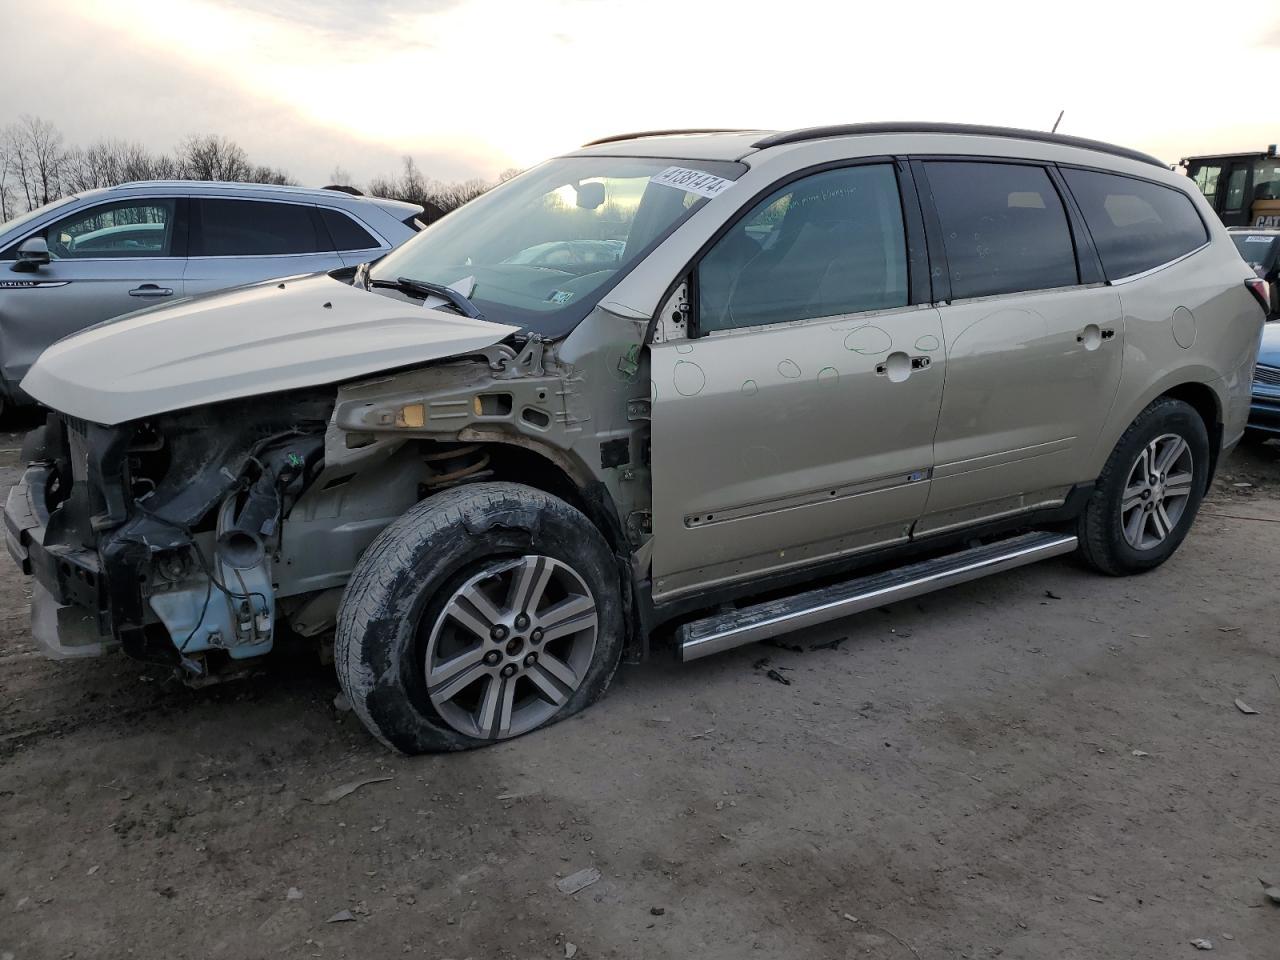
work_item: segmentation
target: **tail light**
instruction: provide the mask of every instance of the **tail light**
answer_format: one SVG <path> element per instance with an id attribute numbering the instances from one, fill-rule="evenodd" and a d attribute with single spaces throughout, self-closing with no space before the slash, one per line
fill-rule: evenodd
<path id="1" fill-rule="evenodd" d="M 1270 309 L 1268 285 L 1264 280 L 1257 278 L 1251 278 L 1244 281 L 1245 285 L 1250 291 L 1266 315 L 1270 316 Z"/>

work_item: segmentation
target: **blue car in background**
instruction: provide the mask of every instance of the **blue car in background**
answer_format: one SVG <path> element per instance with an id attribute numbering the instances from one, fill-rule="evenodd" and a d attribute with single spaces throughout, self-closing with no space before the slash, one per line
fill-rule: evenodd
<path id="1" fill-rule="evenodd" d="M 33 362 L 53 342 L 104 320 L 156 304 L 272 278 L 351 267 L 381 257 L 420 230 L 421 205 L 326 190 L 258 184 L 182 181 L 130 183 L 62 198 L 0 226 L 0 411 L 31 402 L 18 386 Z"/>
<path id="2" fill-rule="evenodd" d="M 1252 386 L 1251 408 L 1245 436 L 1245 441 L 1262 442 L 1274 438 L 1280 438 L 1280 322 L 1270 322 L 1264 329 Z"/>

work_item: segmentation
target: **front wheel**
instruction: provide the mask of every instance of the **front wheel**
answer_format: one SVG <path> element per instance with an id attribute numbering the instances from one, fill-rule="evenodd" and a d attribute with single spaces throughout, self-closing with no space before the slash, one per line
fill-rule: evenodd
<path id="1" fill-rule="evenodd" d="M 338 618 L 334 652 L 339 681 L 356 714 L 380 740 L 406 753 L 467 749 L 527 733 L 579 711 L 602 695 L 618 664 L 625 636 L 618 568 L 606 541 L 585 516 L 563 501 L 535 489 L 512 483 L 487 482 L 468 485 L 425 499 L 381 533 L 358 563 L 346 590 Z"/>
<path id="2" fill-rule="evenodd" d="M 1091 567 L 1111 575 L 1127 575 L 1152 569 L 1168 559 L 1186 536 L 1208 484 L 1209 444 L 1206 426 L 1194 408 L 1182 401 L 1167 397 L 1156 400 L 1140 414 L 1121 437 L 1106 464 L 1078 524 L 1079 554 Z"/>

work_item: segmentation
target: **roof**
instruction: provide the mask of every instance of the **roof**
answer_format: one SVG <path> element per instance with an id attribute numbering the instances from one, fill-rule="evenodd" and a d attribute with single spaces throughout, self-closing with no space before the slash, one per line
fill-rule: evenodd
<path id="1" fill-rule="evenodd" d="M 265 191 L 301 196 L 333 198 L 338 197 L 347 197 L 353 199 L 360 199 L 344 192 L 298 186 L 240 182 L 193 180 L 153 180 L 149 181 L 131 181 L 108 189 L 119 190 L 187 189 L 194 187 L 215 192 L 226 192 L 231 193 Z"/>
<path id="2" fill-rule="evenodd" d="M 767 131 L 757 130 L 722 132 L 631 134 L 594 141 L 569 155 L 588 156 L 609 155 L 668 159 L 736 161 L 755 151 L 754 143 Z"/>
<path id="3" fill-rule="evenodd" d="M 114 194 L 161 190 L 185 191 L 196 190 L 204 194 L 212 193 L 241 194 L 260 196 L 264 194 L 310 200 L 336 206 L 345 206 L 371 203 L 381 208 L 398 220 L 424 213 L 423 207 L 418 204 L 377 197 L 350 194 L 344 191 L 286 185 L 217 181 L 189 180 L 154 180 L 150 181 L 134 181 L 103 189 L 83 192 L 81 196 L 97 194 Z"/>
<path id="4" fill-rule="evenodd" d="M 995 137 L 1046 143 L 1089 150 L 1130 159 L 1168 169 L 1162 161 L 1146 153 L 1099 141 L 1042 131 L 982 125 L 930 122 L 901 121 L 832 125 L 784 131 L 749 130 L 719 131 L 653 131 L 607 137 L 587 143 L 577 154 L 597 155 L 602 154 L 712 160 L 739 160 L 753 152 L 778 146 L 814 140 L 861 136 L 904 134 L 929 134 Z"/>
<path id="5" fill-rule="evenodd" d="M 1221 160 L 1248 159 L 1274 159 L 1277 155 L 1273 145 L 1266 150 L 1231 153 L 1225 153 L 1188 156 L 1180 159 L 1180 165 L 1186 165 L 1192 162 L 1199 162 Z"/>

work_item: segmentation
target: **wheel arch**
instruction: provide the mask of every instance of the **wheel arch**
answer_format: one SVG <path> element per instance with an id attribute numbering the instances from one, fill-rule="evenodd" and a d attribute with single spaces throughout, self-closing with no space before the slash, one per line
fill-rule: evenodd
<path id="1" fill-rule="evenodd" d="M 490 458 L 493 479 L 520 483 L 543 491 L 564 500 L 584 514 L 600 531 L 615 553 L 622 556 L 630 552 L 614 500 L 605 486 L 571 455 L 520 435 L 500 434 L 476 430 L 464 430 L 459 433 L 459 441 L 480 443 Z"/>
<path id="2" fill-rule="evenodd" d="M 524 484 L 563 500 L 581 512 L 604 537 L 615 557 L 626 625 L 625 656 L 630 661 L 646 659 L 647 653 L 647 633 L 641 621 L 641 605 L 630 557 L 631 547 L 615 502 L 608 488 L 581 463 L 565 452 L 519 435 L 495 435 L 484 431 L 466 430 L 459 433 L 459 439 L 481 443 L 490 458 L 493 472 L 490 478 Z"/>
<path id="3" fill-rule="evenodd" d="M 1212 483 L 1220 456 L 1223 431 L 1223 409 L 1221 401 L 1214 390 L 1207 384 L 1202 382 L 1184 382 L 1167 389 L 1156 398 L 1168 397 L 1185 402 L 1197 411 L 1203 422 L 1209 437 L 1209 462 L 1206 483 L 1206 490 Z"/>
<path id="4" fill-rule="evenodd" d="M 1149 405 L 1161 397 L 1171 397 L 1188 403 L 1200 415 L 1209 436 L 1210 446 L 1209 479 L 1211 483 L 1221 452 L 1226 398 L 1221 394 L 1216 372 L 1208 367 L 1194 364 L 1170 371 L 1141 390 L 1131 392 L 1122 386 L 1121 393 L 1093 451 L 1091 470 L 1088 479 L 1096 477 L 1102 470 L 1113 449 L 1128 428 Z"/>

